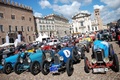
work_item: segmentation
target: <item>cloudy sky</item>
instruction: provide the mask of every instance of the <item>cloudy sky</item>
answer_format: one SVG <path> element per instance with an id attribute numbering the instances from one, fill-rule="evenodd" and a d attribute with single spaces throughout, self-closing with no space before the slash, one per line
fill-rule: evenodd
<path id="1" fill-rule="evenodd" d="M 93 20 L 93 13 L 94 9 L 99 8 L 101 13 L 102 14 L 100 14 L 104 24 L 106 24 L 110 22 L 115 21 L 119 19 L 120 19 L 120 0 L 13 0 L 13 1 L 24 4 L 28 6 L 32 7 L 33 11 L 35 16 L 39 16 L 39 17 L 48 15 L 49 14 L 55 13 L 56 14 L 62 15 L 69 19 L 77 13 L 81 12 L 79 11 L 84 11 L 89 13 L 92 14 L 91 17 Z"/>

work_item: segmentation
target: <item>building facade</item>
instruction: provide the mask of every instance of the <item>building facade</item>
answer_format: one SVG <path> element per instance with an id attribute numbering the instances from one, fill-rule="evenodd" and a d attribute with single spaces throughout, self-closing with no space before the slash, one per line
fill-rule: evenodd
<path id="1" fill-rule="evenodd" d="M 98 31 L 99 30 L 98 25 L 98 23 L 96 19 L 92 20 L 91 21 L 92 26 L 91 24 L 92 27 L 92 31 Z"/>
<path id="2" fill-rule="evenodd" d="M 51 15 L 48 15 L 42 18 L 36 18 L 38 17 L 35 18 L 37 29 L 38 35 L 39 33 L 44 34 L 44 33 L 48 35 L 46 36 L 53 37 L 63 37 L 63 36 L 71 34 L 70 33 L 70 27 L 68 19 L 65 18 L 65 17 L 54 14 L 49 14 Z"/>
<path id="3" fill-rule="evenodd" d="M 2 44 L 6 42 L 12 43 L 16 40 L 15 39 L 19 38 L 20 40 L 28 43 L 34 41 L 36 37 L 35 34 L 35 26 L 33 14 L 33 10 L 29 7 L 22 4 L 19 4 L 15 2 L 11 2 L 10 0 L 6 1 L 8 0 L 0 0 L 0 44 Z"/>
<path id="4" fill-rule="evenodd" d="M 90 16 L 92 15 L 87 13 L 80 13 L 82 12 L 79 13 L 72 17 L 72 30 L 74 34 L 84 33 L 88 32 L 93 31 L 92 29 Z"/>
<path id="5" fill-rule="evenodd" d="M 43 17 L 35 17 L 36 27 L 38 35 L 38 37 L 40 33 L 42 37 L 44 34 L 45 34 L 50 37 L 53 37 L 53 35 L 55 32 L 54 20 L 52 19 L 46 19 Z"/>

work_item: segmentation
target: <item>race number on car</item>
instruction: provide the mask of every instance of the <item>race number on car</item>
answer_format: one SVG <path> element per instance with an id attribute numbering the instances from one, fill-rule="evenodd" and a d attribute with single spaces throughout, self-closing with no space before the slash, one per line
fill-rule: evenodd
<path id="1" fill-rule="evenodd" d="M 64 54 L 67 58 L 70 57 L 70 51 L 68 50 L 64 50 L 64 52 L 63 50 Z"/>

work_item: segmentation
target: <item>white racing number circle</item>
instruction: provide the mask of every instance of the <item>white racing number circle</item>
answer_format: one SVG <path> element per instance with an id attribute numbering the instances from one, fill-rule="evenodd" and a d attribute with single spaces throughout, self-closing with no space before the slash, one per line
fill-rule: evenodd
<path id="1" fill-rule="evenodd" d="M 67 58 L 70 57 L 70 51 L 68 50 L 64 50 L 64 52 L 63 50 L 64 54 Z"/>

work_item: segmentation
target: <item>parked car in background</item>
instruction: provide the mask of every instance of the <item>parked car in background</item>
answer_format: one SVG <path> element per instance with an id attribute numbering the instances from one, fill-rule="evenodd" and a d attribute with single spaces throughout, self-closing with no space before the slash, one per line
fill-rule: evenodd
<path id="1" fill-rule="evenodd" d="M 104 40 L 108 41 L 112 41 L 113 37 L 112 34 L 113 33 L 107 30 L 103 30 L 102 37 Z"/>
<path id="2" fill-rule="evenodd" d="M 57 39 L 50 39 L 47 43 L 47 45 L 51 45 L 58 44 L 61 42 Z"/>
<path id="3" fill-rule="evenodd" d="M 84 37 L 81 41 L 80 39 L 78 44 L 82 46 L 80 47 L 83 47 L 84 51 L 86 51 L 88 54 L 90 52 L 91 42 L 90 42 L 87 40 L 85 40 Z"/>

